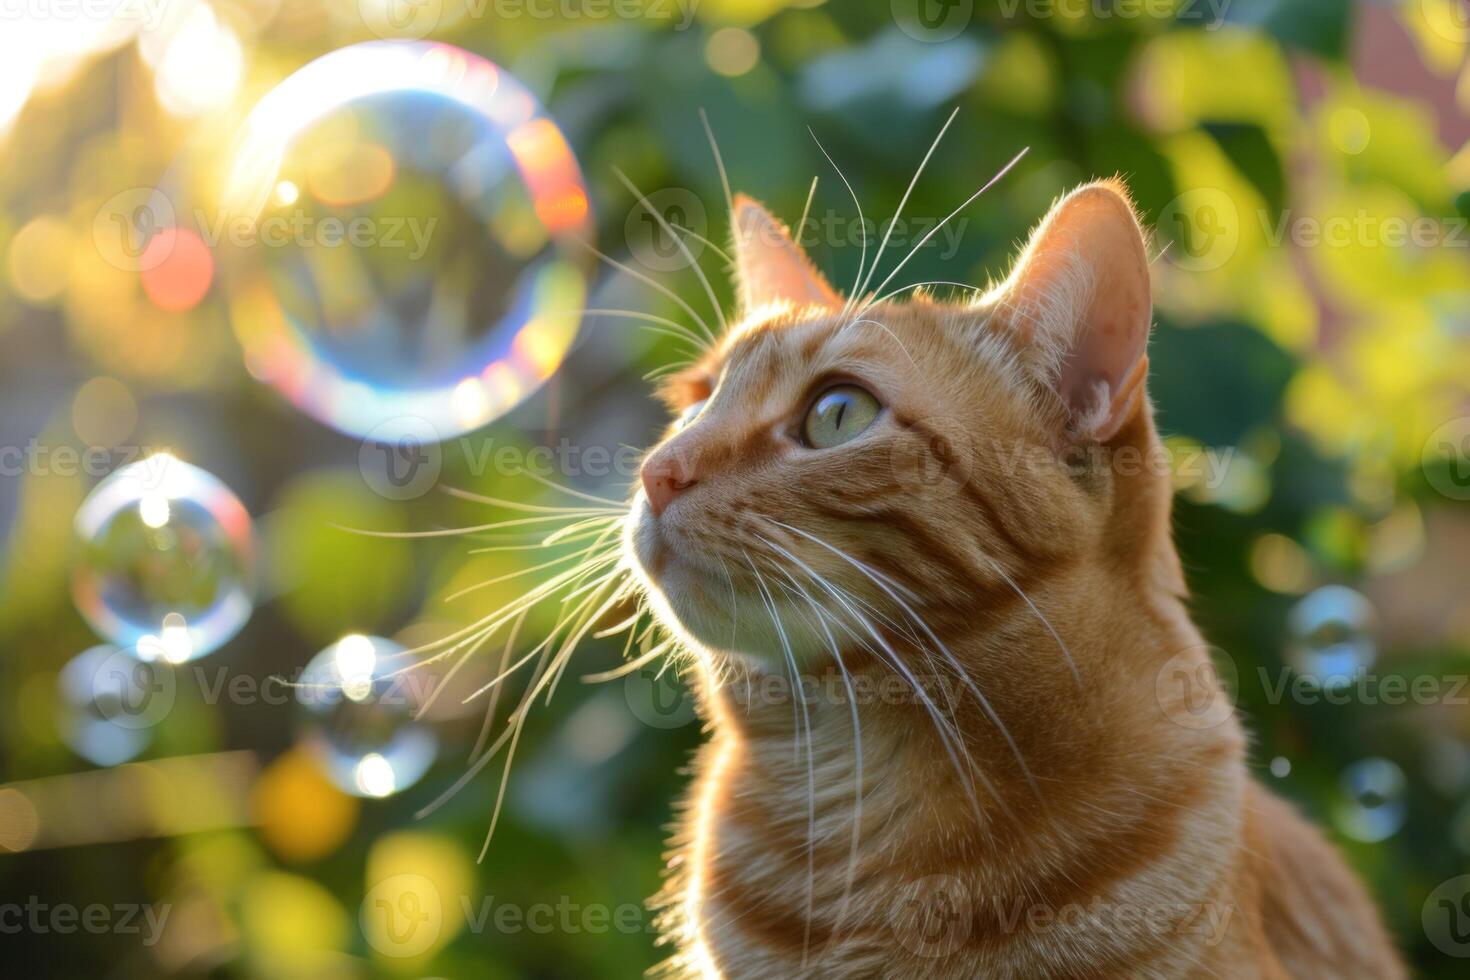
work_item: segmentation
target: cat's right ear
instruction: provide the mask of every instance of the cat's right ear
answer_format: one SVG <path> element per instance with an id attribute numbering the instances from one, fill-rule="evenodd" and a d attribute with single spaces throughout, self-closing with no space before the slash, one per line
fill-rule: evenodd
<path id="1" fill-rule="evenodd" d="M 1149 265 L 1143 234 L 1124 186 L 1119 181 L 1100 181 L 1080 187 L 1056 202 L 1033 234 L 998 296 L 1029 358 L 1069 411 L 1068 430 L 1074 438 L 1108 442 L 1142 406 L 1147 368 L 1146 348 L 1151 322 Z"/>
<path id="2" fill-rule="evenodd" d="M 842 300 L 813 264 L 785 227 L 761 205 L 742 193 L 734 198 L 732 218 L 735 252 L 735 280 L 741 306 L 747 312 L 762 306 L 784 304 L 796 307 L 818 306 L 841 307 Z"/>

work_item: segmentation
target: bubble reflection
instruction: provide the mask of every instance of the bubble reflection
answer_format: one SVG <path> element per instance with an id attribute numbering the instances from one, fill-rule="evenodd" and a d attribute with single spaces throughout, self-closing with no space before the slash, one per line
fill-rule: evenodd
<path id="1" fill-rule="evenodd" d="M 425 420 L 444 438 L 478 428 L 514 406 L 553 373 L 574 338 L 584 301 L 586 252 L 575 243 L 590 233 L 588 200 L 579 168 L 562 133 L 521 83 L 488 61 L 446 44 L 375 42 L 346 47 L 305 66 L 262 99 L 243 127 L 221 203 L 227 215 L 245 222 L 222 261 L 232 317 L 253 374 L 270 382 L 307 413 L 349 434 L 364 436 L 386 421 L 406 417 Z"/>
<path id="2" fill-rule="evenodd" d="M 402 647 L 388 639 L 352 634 L 325 649 L 310 662 L 302 674 L 296 697 L 303 715 L 302 740 L 323 764 L 328 776 L 341 790 L 359 796 L 377 798 L 388 797 L 416 783 L 432 764 L 437 753 L 437 740 L 430 729 L 413 718 L 419 703 L 412 683 L 421 676 L 411 672 L 393 674 L 405 665 Z"/>
<path id="3" fill-rule="evenodd" d="M 1372 604 L 1360 593 L 1342 585 L 1329 585 L 1318 589 L 1303 598 L 1290 612 L 1287 623 L 1290 637 L 1287 653 L 1287 661 L 1300 676 L 1319 687 L 1333 691 L 1348 686 L 1375 662 L 1377 655 L 1377 646 L 1373 634 L 1376 617 Z"/>
<path id="4" fill-rule="evenodd" d="M 72 580 L 74 600 L 80 612 L 100 635 L 144 659 L 180 663 L 210 654 L 236 634 L 252 612 L 253 547 L 250 516 L 238 498 L 214 475 L 165 453 L 123 467 L 104 479 L 82 503 L 74 522 L 78 545 Z"/>

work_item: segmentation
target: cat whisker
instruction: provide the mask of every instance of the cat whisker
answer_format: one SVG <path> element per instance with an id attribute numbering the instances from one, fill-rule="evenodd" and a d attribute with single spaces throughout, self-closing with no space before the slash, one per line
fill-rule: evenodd
<path id="1" fill-rule="evenodd" d="M 680 232 L 694 238 L 713 251 L 725 261 L 732 269 L 736 264 L 734 258 L 720 246 L 707 237 L 693 230 L 677 223 L 670 222 L 670 226 Z"/>
<path id="2" fill-rule="evenodd" d="M 711 305 L 722 332 L 729 329 L 720 303 L 708 278 L 698 263 L 694 255 L 680 236 L 678 236 L 663 215 L 634 184 L 620 168 L 614 167 L 613 171 L 621 183 L 632 193 L 676 245 L 696 275 Z"/>
<path id="3" fill-rule="evenodd" d="M 574 560 L 587 560 L 587 556 L 580 552 L 574 552 L 543 563 L 521 568 L 515 571 L 478 582 L 458 590 L 444 597 L 444 602 L 449 603 L 485 588 L 528 575 Z M 615 552 L 590 561 L 592 567 L 598 567 L 619 557 Z"/>
<path id="4" fill-rule="evenodd" d="M 787 557 L 833 597 L 887 654 L 887 659 L 869 644 L 863 644 L 879 661 L 885 663 L 905 678 L 920 699 L 931 719 L 972 806 L 977 822 L 983 822 L 980 806 L 974 792 L 974 781 L 977 777 L 993 800 L 1007 816 L 1013 816 L 986 776 L 974 763 L 963 739 L 951 720 L 945 719 L 924 687 L 899 655 L 853 602 L 846 592 L 776 542 L 763 538 L 766 543 Z M 833 620 L 859 642 L 863 642 L 856 632 L 839 620 Z"/>
<path id="5" fill-rule="evenodd" d="M 706 347 L 706 341 L 688 326 L 675 320 L 640 311 L 634 311 L 611 308 L 585 308 L 566 312 L 570 314 L 589 316 L 601 316 L 639 321 L 648 325 L 653 332 L 672 337 L 689 344 L 701 353 Z"/>
<path id="6" fill-rule="evenodd" d="M 1013 169 L 1029 151 L 1029 147 L 1025 147 L 1017 154 L 988 181 L 957 208 L 922 236 L 906 256 L 895 267 L 873 292 L 882 293 L 889 283 L 929 240 L 951 221 L 955 217 Z"/>
<path id="7" fill-rule="evenodd" d="M 585 241 L 578 241 L 581 245 L 607 264 L 649 286 L 672 301 L 693 319 L 699 327 L 706 341 L 710 344 L 716 343 L 716 336 L 704 319 L 697 313 L 689 303 L 672 290 L 645 274 L 609 256 Z"/>
<path id="8" fill-rule="evenodd" d="M 857 300 L 856 289 L 864 281 L 864 275 L 867 270 L 867 239 L 866 224 L 861 205 L 856 194 L 848 180 L 811 128 L 808 128 L 809 133 L 819 149 L 847 188 L 858 214 L 859 225 L 863 232 L 859 265 L 853 287 L 845 303 L 839 319 L 845 319 L 849 313 L 852 306 Z"/>
<path id="9" fill-rule="evenodd" d="M 626 513 L 626 508 L 610 504 L 593 508 L 585 507 L 567 507 L 533 504 L 492 497 L 453 487 L 443 487 L 442 492 L 459 499 L 526 513 L 582 517 L 590 515 L 622 515 Z"/>
<path id="10" fill-rule="evenodd" d="M 780 619 L 774 600 L 755 565 L 746 553 L 745 558 L 756 578 L 756 583 L 776 628 L 792 679 L 793 710 L 799 705 L 802 719 L 806 732 L 806 749 L 808 805 L 807 852 L 807 867 L 808 875 L 801 968 L 806 969 L 814 911 L 815 879 L 815 807 L 816 791 L 811 722 L 798 669 L 789 639 Z M 800 730 L 793 726 L 798 735 Z"/>
<path id="11" fill-rule="evenodd" d="M 982 552 L 981 554 L 992 569 L 1022 600 L 1048 631 L 1059 647 L 1066 661 L 1075 683 L 1079 690 L 1083 687 L 1081 676 L 1069 649 L 1050 621 L 1041 611 L 1033 601 L 998 563 Z"/>
<path id="12" fill-rule="evenodd" d="M 677 641 L 671 638 L 655 646 L 635 659 L 607 671 L 584 675 L 581 679 L 584 683 L 591 684 L 604 683 L 622 678 L 639 670 L 658 659 L 675 646 Z"/>
<path id="13" fill-rule="evenodd" d="M 698 112 L 714 159 L 724 195 L 727 208 L 727 213 L 733 216 L 734 210 L 733 197 L 727 171 L 710 124 L 706 111 L 701 107 Z"/>
<path id="14" fill-rule="evenodd" d="M 875 325 L 891 338 L 910 361 L 914 368 L 918 370 L 917 363 L 904 343 L 885 323 L 869 318 L 861 318 L 851 321 L 841 329 L 846 329 L 865 324 Z"/>
<path id="15" fill-rule="evenodd" d="M 904 292 L 920 289 L 929 286 L 949 286 L 983 294 L 986 290 L 970 284 L 955 281 L 937 280 L 929 280 L 908 284 L 894 289 L 880 296 L 875 297 L 867 306 L 865 310 L 878 305 Z"/>
<path id="16" fill-rule="evenodd" d="M 827 625 L 825 612 L 788 569 L 781 568 L 781 572 L 795 587 L 816 615 L 816 621 L 826 640 L 828 649 L 836 662 L 848 698 L 854 746 L 854 794 L 849 856 L 844 882 L 844 888 L 828 945 L 837 941 L 852 894 L 861 839 L 862 807 L 864 793 L 862 735 L 856 696 L 850 673 L 846 667 L 837 642 Z"/>
<path id="17" fill-rule="evenodd" d="M 412 539 L 462 536 L 480 532 L 548 523 L 567 519 L 567 514 L 553 514 L 509 520 L 465 527 L 437 529 L 424 531 L 380 531 L 356 528 L 335 524 L 329 525 L 335 529 L 368 537 L 390 539 Z"/>
<path id="18" fill-rule="evenodd" d="M 458 673 L 490 638 L 490 634 L 483 634 L 474 643 L 470 644 L 461 656 L 439 681 L 413 714 L 414 720 L 421 720 L 437 701 L 439 697 Z"/>
<path id="19" fill-rule="evenodd" d="M 916 169 L 914 174 L 900 201 L 893 217 L 889 222 L 867 275 L 853 295 L 861 295 L 865 293 L 873 275 L 880 262 L 894 228 L 899 220 L 910 197 L 931 158 L 959 112 L 959 106 L 956 106 L 943 125 Z"/>
<path id="20" fill-rule="evenodd" d="M 642 376 L 642 381 L 654 381 L 672 374 L 680 372 L 692 367 L 695 362 L 690 360 L 672 362 L 652 369 Z"/>
<path id="21" fill-rule="evenodd" d="M 542 475 L 526 469 L 524 475 L 549 488 L 582 500 L 596 504 L 605 505 L 611 510 L 624 515 L 629 511 L 630 507 L 627 502 L 606 498 L 564 486 Z"/>
<path id="22" fill-rule="evenodd" d="M 493 720 L 504 688 L 497 687 L 490 692 L 484 722 L 469 756 L 471 762 L 483 752 L 493 725 Z M 503 648 L 497 671 L 503 672 L 510 659 L 521 629 L 530 610 L 523 610 L 518 616 L 509 632 Z"/>
<path id="23" fill-rule="evenodd" d="M 1009 731 L 979 687 L 961 663 L 912 607 L 882 580 L 868 572 L 864 565 L 821 539 L 803 530 L 773 519 L 769 519 L 774 524 L 811 540 L 856 567 L 888 595 L 914 622 L 925 634 L 933 645 L 959 674 L 960 678 L 976 699 L 983 711 L 1007 743 L 1024 776 L 1037 798 L 1041 798 L 1039 787 L 1025 762 L 1018 746 Z"/>
<path id="24" fill-rule="evenodd" d="M 819 178 L 814 176 L 811 183 L 800 218 L 795 228 L 795 239 L 798 245 L 801 246 L 801 236 L 810 213 L 810 209 L 813 202 Z"/>

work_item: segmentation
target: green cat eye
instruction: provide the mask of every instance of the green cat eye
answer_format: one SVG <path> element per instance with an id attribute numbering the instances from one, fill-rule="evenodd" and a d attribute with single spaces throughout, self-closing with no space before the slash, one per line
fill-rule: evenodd
<path id="1" fill-rule="evenodd" d="M 681 429 L 685 427 L 695 420 L 701 412 L 706 404 L 707 399 L 705 399 L 690 405 L 681 412 L 676 421 L 677 427 Z"/>
<path id="2" fill-rule="evenodd" d="M 861 387 L 849 384 L 841 384 L 826 390 L 814 402 L 802 424 L 802 435 L 809 446 L 820 449 L 830 448 L 848 442 L 866 430 L 879 414 L 881 406 L 875 396 Z"/>

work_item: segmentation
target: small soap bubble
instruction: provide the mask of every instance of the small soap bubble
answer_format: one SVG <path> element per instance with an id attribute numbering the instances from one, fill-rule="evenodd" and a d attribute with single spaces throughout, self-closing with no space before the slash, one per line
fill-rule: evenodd
<path id="1" fill-rule="evenodd" d="M 80 612 L 101 636 L 144 660 L 179 664 L 208 655 L 233 637 L 250 617 L 253 607 L 253 543 L 250 515 L 235 494 L 212 474 L 167 454 L 158 454 L 121 468 L 100 482 L 79 508 L 74 522 L 78 545 L 72 580 L 74 600 Z"/>
<path id="2" fill-rule="evenodd" d="M 440 440 L 479 428 L 519 403 L 555 371 L 575 336 L 585 302 L 591 223 L 585 183 L 567 140 L 529 90 L 496 64 L 443 43 L 369 42 L 334 51 L 300 69 L 265 96 L 247 118 L 230 158 L 220 206 L 233 230 L 220 253 L 227 303 L 253 375 L 267 381 L 308 414 L 348 434 L 363 438 L 387 422 L 407 418 L 430 426 Z"/>
<path id="3" fill-rule="evenodd" d="M 1375 662 L 1378 648 L 1373 633 L 1377 616 L 1370 602 L 1354 589 L 1339 585 L 1328 585 L 1314 591 L 1295 604 L 1288 616 L 1289 641 L 1286 658 L 1294 671 L 1309 682 L 1323 689 L 1336 690 L 1349 686 Z"/>
<path id="4" fill-rule="evenodd" d="M 342 790 L 361 797 L 383 798 L 403 790 L 417 782 L 431 766 L 437 753 L 437 740 L 430 728 L 413 717 L 421 704 L 415 684 L 422 676 L 402 669 L 409 664 L 401 645 L 380 637 L 351 634 L 316 655 L 303 671 L 295 696 L 303 714 L 302 741 L 319 757 L 330 779 Z"/>
<path id="5" fill-rule="evenodd" d="M 1394 835 L 1403 825 L 1407 816 L 1406 793 L 1407 781 L 1403 771 L 1394 762 L 1378 757 L 1369 757 L 1351 764 L 1343 770 L 1339 780 L 1342 797 L 1334 809 L 1335 822 L 1344 834 L 1356 840 L 1373 843 L 1384 840 Z"/>
<path id="6" fill-rule="evenodd" d="M 88 649 L 67 663 L 58 676 L 59 713 L 58 725 L 61 738 L 76 754 L 99 766 L 113 766 L 135 758 L 150 745 L 154 727 L 166 717 L 174 705 L 176 686 L 174 674 L 164 665 L 145 662 L 126 651 L 110 645 L 100 645 Z"/>

